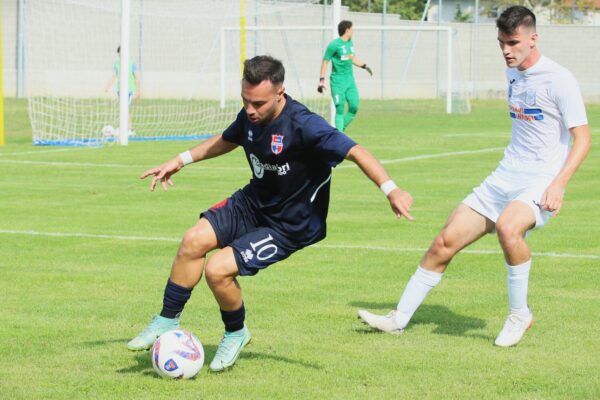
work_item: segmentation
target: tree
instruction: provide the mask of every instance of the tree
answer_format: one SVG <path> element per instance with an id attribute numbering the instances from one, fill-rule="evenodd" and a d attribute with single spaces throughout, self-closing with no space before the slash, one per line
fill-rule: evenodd
<path id="1" fill-rule="evenodd" d="M 481 0 L 482 13 L 494 16 L 509 7 L 515 5 L 521 5 L 531 9 L 534 13 L 538 14 L 543 12 L 547 14 L 551 23 L 573 23 L 580 15 L 584 15 L 596 9 L 594 0 L 521 0 L 516 2 L 513 0 Z"/>
<path id="2" fill-rule="evenodd" d="M 392 14 L 399 14 L 401 19 L 414 20 L 421 20 L 426 3 L 424 0 L 387 0 L 387 7 L 386 12 Z M 350 11 L 361 12 L 368 12 L 368 0 L 343 0 L 342 2 L 343 6 L 349 7 Z M 371 0 L 371 5 L 370 10 L 374 13 L 383 13 L 383 0 Z M 324 4 L 324 0 L 320 0 L 320 4 Z M 332 4 L 332 0 L 328 0 L 328 4 Z"/>
<path id="3" fill-rule="evenodd" d="M 459 22 L 471 22 L 471 14 L 467 13 L 463 13 L 460 2 L 456 2 L 456 10 L 454 18 L 454 21 Z"/>

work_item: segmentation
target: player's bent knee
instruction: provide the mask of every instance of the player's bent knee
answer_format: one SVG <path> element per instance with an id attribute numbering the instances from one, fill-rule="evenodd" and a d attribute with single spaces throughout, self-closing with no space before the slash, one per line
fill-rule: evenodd
<path id="1" fill-rule="evenodd" d="M 220 283 L 223 279 L 223 275 L 219 273 L 218 266 L 213 263 L 209 262 L 205 267 L 205 269 L 204 273 L 206 281 L 209 286 L 210 287 L 214 287 Z"/>
<path id="2" fill-rule="evenodd" d="M 510 245 L 514 244 L 522 239 L 522 233 L 517 225 L 506 221 L 499 221 L 496 225 L 496 229 L 499 240 L 503 243 L 510 246 Z"/>
<path id="3" fill-rule="evenodd" d="M 455 253 L 456 253 L 457 249 L 453 248 L 452 241 L 448 234 L 444 231 L 437 236 L 429 249 L 428 253 L 435 258 L 444 260 L 451 259 Z"/>
<path id="4" fill-rule="evenodd" d="M 234 258 L 229 256 L 226 252 L 221 251 L 211 256 L 205 268 L 205 279 L 210 287 L 214 287 L 231 281 L 238 273 L 237 265 Z"/>
<path id="5" fill-rule="evenodd" d="M 214 245 L 206 233 L 196 227 L 191 228 L 185 233 L 180 246 L 178 255 L 192 258 L 199 257 L 204 257 L 207 253 L 215 248 L 215 243 Z"/>
<path id="6" fill-rule="evenodd" d="M 212 288 L 220 286 L 232 279 L 232 278 L 229 274 L 225 273 L 224 268 L 217 263 L 213 263 L 209 262 L 205 268 L 205 278 L 208 285 Z"/>

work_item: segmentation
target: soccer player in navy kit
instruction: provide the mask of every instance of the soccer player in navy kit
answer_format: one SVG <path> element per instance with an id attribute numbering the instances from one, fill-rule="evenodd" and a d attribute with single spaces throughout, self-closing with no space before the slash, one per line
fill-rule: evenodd
<path id="1" fill-rule="evenodd" d="M 326 222 L 330 189 L 331 169 L 345 159 L 355 162 L 367 176 L 384 191 L 396 216 L 410 219 L 411 195 L 397 187 L 377 160 L 365 149 L 284 93 L 284 68 L 281 62 L 268 56 L 258 56 L 245 61 L 241 94 L 244 106 L 235 120 L 221 135 L 217 135 L 164 163 L 143 173 L 141 179 L 152 176 L 151 191 L 160 183 L 165 190 L 172 182 L 170 178 L 187 164 L 222 155 L 242 145 L 253 174 L 248 185 L 201 214 L 198 222 L 186 232 L 172 266 L 171 273 L 165 289 L 161 314 L 153 318 L 146 329 L 127 344 L 130 350 L 147 350 L 161 333 L 179 327 L 179 317 L 193 289 L 203 274 L 220 308 L 225 332 L 210 366 L 211 371 L 221 371 L 233 365 L 242 349 L 252 338 L 244 323 L 245 311 L 240 285 L 235 277 L 254 275 L 261 270 L 303 248 L 322 240 L 326 235 Z M 205 255 L 213 249 L 220 249 L 212 255 L 205 265 Z"/>

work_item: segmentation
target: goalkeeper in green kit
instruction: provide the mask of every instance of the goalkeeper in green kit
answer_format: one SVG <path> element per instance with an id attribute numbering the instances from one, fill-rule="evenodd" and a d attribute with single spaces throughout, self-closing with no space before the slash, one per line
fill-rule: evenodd
<path id="1" fill-rule="evenodd" d="M 325 74 L 329 61 L 332 60 L 332 71 L 330 79 L 331 94 L 336 108 L 335 126 L 338 130 L 343 132 L 355 117 L 358 110 L 359 102 L 359 96 L 353 74 L 353 64 L 364 69 L 372 76 L 372 70 L 366 64 L 355 57 L 352 39 L 352 21 L 343 20 L 338 25 L 338 32 L 340 37 L 330 42 L 326 50 L 323 60 L 320 72 L 320 79 L 318 87 L 318 92 L 322 94 L 325 89 Z M 349 109 L 345 112 L 346 101 Z"/>

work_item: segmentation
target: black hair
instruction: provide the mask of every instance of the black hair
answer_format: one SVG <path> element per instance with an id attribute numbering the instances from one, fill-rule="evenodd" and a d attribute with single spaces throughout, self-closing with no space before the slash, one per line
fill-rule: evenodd
<path id="1" fill-rule="evenodd" d="M 536 18 L 532 11 L 523 6 L 511 6 L 502 12 L 496 21 L 497 28 L 502 32 L 506 34 L 514 34 L 520 26 L 536 29 Z"/>
<path id="2" fill-rule="evenodd" d="M 253 85 L 256 85 L 265 80 L 269 80 L 274 85 L 279 85 L 283 83 L 285 76 L 285 70 L 281 61 L 267 55 L 263 55 L 261 56 L 256 56 L 250 59 L 245 60 L 244 63 L 243 80 Z"/>
<path id="3" fill-rule="evenodd" d="M 346 30 L 352 27 L 352 22 L 347 20 L 342 20 L 338 25 L 338 30 L 339 36 L 341 36 L 345 34 Z"/>
<path id="4" fill-rule="evenodd" d="M 117 49 L 117 53 L 120 54 L 120 44 Z"/>

